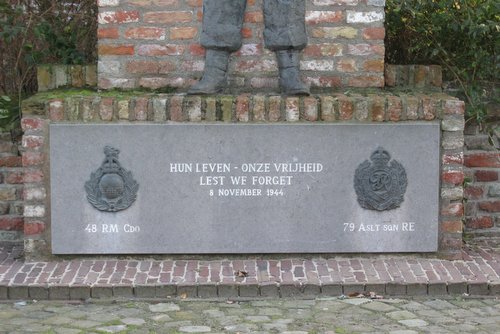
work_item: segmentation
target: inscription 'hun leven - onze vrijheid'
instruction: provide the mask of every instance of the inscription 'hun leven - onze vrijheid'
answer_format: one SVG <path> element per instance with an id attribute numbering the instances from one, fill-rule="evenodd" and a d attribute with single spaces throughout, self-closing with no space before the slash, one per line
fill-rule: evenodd
<path id="1" fill-rule="evenodd" d="M 236 164 L 234 163 L 179 163 L 170 163 L 170 173 L 203 174 L 199 176 L 199 186 L 220 187 L 216 189 L 210 188 L 208 194 L 211 196 L 228 197 L 253 196 L 285 196 L 285 191 L 283 187 L 292 185 L 294 176 L 288 174 L 297 174 L 320 173 L 324 170 L 323 164 L 318 162 L 310 163 L 280 163 L 258 162 Z M 252 187 L 266 187 L 265 189 Z M 206 175 L 208 174 L 218 174 L 216 175 Z"/>

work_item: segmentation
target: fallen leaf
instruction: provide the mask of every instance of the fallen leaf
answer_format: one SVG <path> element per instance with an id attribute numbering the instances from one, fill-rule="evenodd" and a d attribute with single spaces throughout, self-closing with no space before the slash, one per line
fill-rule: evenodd
<path id="1" fill-rule="evenodd" d="M 239 270 L 240 271 L 235 272 L 235 276 L 238 277 L 248 277 L 248 272 Z"/>
<path id="2" fill-rule="evenodd" d="M 181 299 L 186 299 L 187 297 L 187 293 L 182 293 L 180 296 Z"/>
<path id="3" fill-rule="evenodd" d="M 351 293 L 347 296 L 350 298 L 361 298 L 365 297 L 364 294 L 358 292 L 355 292 Z"/>

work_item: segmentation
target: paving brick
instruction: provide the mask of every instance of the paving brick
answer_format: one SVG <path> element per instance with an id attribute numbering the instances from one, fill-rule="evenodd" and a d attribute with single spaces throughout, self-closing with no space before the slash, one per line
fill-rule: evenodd
<path id="1" fill-rule="evenodd" d="M 500 296 L 500 282 L 494 282 L 489 284 L 489 289 L 490 295 L 499 296 Z M 0 290 L 1 292 L 1 287 Z"/>
<path id="2" fill-rule="evenodd" d="M 90 298 L 91 294 L 91 290 L 90 286 L 86 285 L 71 285 L 69 289 L 69 298 L 72 300 L 79 300 L 77 299 L 85 300 Z"/>
<path id="3" fill-rule="evenodd" d="M 217 286 L 213 284 L 200 284 L 198 287 L 198 297 L 201 298 L 215 298 L 218 296 L 217 293 Z"/>
<path id="4" fill-rule="evenodd" d="M 0 285 L 0 300 L 7 300 L 8 298 L 8 286 L 4 285 Z"/>
<path id="5" fill-rule="evenodd" d="M 385 290 L 386 287 L 385 284 L 381 283 L 369 283 L 365 284 L 365 291 L 368 292 L 375 292 L 376 294 L 383 295 L 386 293 Z"/>
<path id="6" fill-rule="evenodd" d="M 321 289 L 321 295 L 326 296 L 340 296 L 343 294 L 342 285 L 341 283 L 325 283 L 327 284 L 322 284 Z"/>
<path id="7" fill-rule="evenodd" d="M 70 291 L 69 286 L 65 285 L 52 285 L 50 286 L 49 287 L 49 299 L 54 300 L 68 300 L 70 297 Z"/>
<path id="8" fill-rule="evenodd" d="M 406 286 L 403 282 L 390 282 L 386 284 L 386 294 L 388 295 L 397 296 L 401 296 L 406 295 L 407 291 Z"/>
<path id="9" fill-rule="evenodd" d="M 156 286 L 154 285 L 136 285 L 134 288 L 134 293 L 135 297 L 140 298 L 155 298 L 156 296 Z"/>
<path id="10" fill-rule="evenodd" d="M 113 296 L 113 287 L 109 285 L 96 285 L 91 288 L 91 296 L 92 298 L 101 299 L 105 299 L 112 298 Z"/>
<path id="11" fill-rule="evenodd" d="M 408 283 L 406 287 L 406 291 L 407 295 L 414 296 L 418 296 L 427 295 L 428 292 L 427 285 L 426 283 Z"/>
<path id="12" fill-rule="evenodd" d="M 449 282 L 448 284 L 447 291 L 448 289 L 448 294 L 453 295 L 461 295 L 465 293 L 468 293 L 467 283 L 465 282 Z"/>
<path id="13" fill-rule="evenodd" d="M 242 297 L 255 297 L 259 296 L 259 286 L 256 284 L 243 284 L 239 285 L 239 296 Z"/>
<path id="14" fill-rule="evenodd" d="M 447 295 L 447 284 L 444 282 L 433 282 L 428 284 L 428 293 L 430 296 L 434 296 Z"/>
<path id="15" fill-rule="evenodd" d="M 28 287 L 26 286 L 18 285 L 20 286 L 12 285 L 14 286 L 9 286 L 8 291 L 8 295 L 9 299 L 14 300 L 25 300 L 29 298 L 29 296 Z"/>
<path id="16" fill-rule="evenodd" d="M 197 285 L 195 284 L 188 284 L 182 283 L 184 284 L 179 284 L 177 287 L 177 295 L 182 298 L 195 298 L 198 296 L 197 289 Z"/>
<path id="17" fill-rule="evenodd" d="M 365 290 L 365 284 L 363 283 L 344 283 L 342 287 L 343 289 L 343 294 L 347 296 L 350 294 L 355 293 L 363 293 Z"/>
<path id="18" fill-rule="evenodd" d="M 320 285 L 316 284 L 305 284 L 303 287 L 303 295 L 309 297 L 317 296 L 320 295 L 321 291 L 321 289 Z"/>
<path id="19" fill-rule="evenodd" d="M 469 282 L 468 285 L 468 293 L 471 295 L 488 295 L 489 293 L 488 283 L 486 282 Z"/>
<path id="20" fill-rule="evenodd" d="M 176 285 L 172 284 L 161 284 L 156 286 L 156 290 L 155 294 L 157 298 L 166 298 L 173 297 L 177 296 L 177 289 Z"/>
<path id="21" fill-rule="evenodd" d="M 275 283 L 269 283 L 267 284 L 261 284 L 260 287 L 260 295 L 263 297 L 268 297 L 279 298 L 279 286 Z"/>
<path id="22" fill-rule="evenodd" d="M 280 295 L 283 298 L 290 298 L 302 296 L 303 294 L 302 286 L 298 283 L 283 283 L 279 285 Z"/>
<path id="23" fill-rule="evenodd" d="M 28 289 L 29 291 L 29 298 L 35 300 L 48 300 L 49 298 L 49 289 L 47 285 L 30 285 Z"/>
<path id="24" fill-rule="evenodd" d="M 218 292 L 218 296 L 221 298 L 237 298 L 238 296 L 238 287 L 234 284 L 220 284 L 217 286 Z"/>

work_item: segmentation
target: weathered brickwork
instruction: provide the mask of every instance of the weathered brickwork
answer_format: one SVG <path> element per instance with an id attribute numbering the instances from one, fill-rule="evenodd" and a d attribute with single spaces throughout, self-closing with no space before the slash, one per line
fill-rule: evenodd
<path id="1" fill-rule="evenodd" d="M 204 65 L 204 50 L 199 44 L 202 15 L 202 0 L 99 0 L 99 49 L 99 87 L 103 89 L 144 87 L 151 88 L 171 87 L 183 92 L 201 77 Z M 384 0 L 307 0 L 306 20 L 310 44 L 303 52 L 301 65 L 304 79 L 315 90 L 326 90 L 338 87 L 384 87 Z M 262 91 L 277 90 L 277 66 L 274 54 L 264 48 L 262 40 L 263 28 L 262 0 L 248 0 L 244 26 L 242 30 L 243 48 L 233 55 L 229 74 L 232 93 L 242 91 Z"/>
<path id="2" fill-rule="evenodd" d="M 395 87 L 397 86 L 402 87 L 415 88 L 436 89 L 440 90 L 443 84 L 442 77 L 442 70 L 441 66 L 435 65 L 397 65 L 385 64 L 385 85 L 388 87 Z"/>
<path id="3" fill-rule="evenodd" d="M 23 172 L 22 163 L 22 159 L 18 151 L 18 144 L 13 141 L 12 136 L 10 132 L 2 132 L 0 135 L 0 241 L 5 242 L 19 242 L 23 240 L 23 229 L 24 225 L 23 210 L 23 184 L 25 176 Z"/>
<path id="4" fill-rule="evenodd" d="M 33 256 L 48 254 L 46 247 L 50 242 L 47 232 L 50 226 L 47 175 L 48 144 L 46 139 L 48 123 L 53 122 L 78 121 L 83 122 L 148 122 L 163 123 L 168 122 L 231 122 L 235 123 L 260 122 L 368 122 L 441 121 L 442 131 L 442 165 L 440 233 L 440 254 L 449 258 L 460 258 L 462 242 L 463 198 L 464 158 L 463 149 L 464 103 L 442 93 L 409 95 L 395 95 L 385 92 L 374 94 L 344 94 L 316 95 L 309 97 L 284 97 L 276 95 L 226 95 L 202 97 L 170 94 L 131 95 L 117 94 L 87 94 L 56 99 L 32 99 L 24 101 L 23 138 L 23 164 L 30 176 L 25 182 L 26 189 L 25 194 L 27 202 L 24 210 L 25 220 L 25 250 Z"/>
<path id="5" fill-rule="evenodd" d="M 97 65 L 37 65 L 37 73 L 38 91 L 41 92 L 63 87 L 73 87 L 77 88 L 88 87 L 95 87 L 97 84 Z"/>
<path id="6" fill-rule="evenodd" d="M 465 155 L 466 177 L 467 180 L 465 189 L 466 209 L 466 225 L 467 231 L 474 235 L 485 237 L 500 237 L 500 147 L 499 130 L 493 131 L 481 131 L 477 125 L 471 125 L 466 128 L 465 135 Z"/>

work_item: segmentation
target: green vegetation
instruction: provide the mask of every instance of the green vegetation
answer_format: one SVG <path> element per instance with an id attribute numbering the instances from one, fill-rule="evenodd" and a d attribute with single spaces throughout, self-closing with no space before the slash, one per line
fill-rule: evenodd
<path id="1" fill-rule="evenodd" d="M 470 120 L 474 120 L 480 123 L 487 120 L 486 104 L 491 102 L 499 103 L 498 80 L 500 52 L 500 2 L 496 0 L 387 0 L 386 15 L 386 62 L 393 64 L 438 64 L 443 67 L 445 80 L 452 80 L 459 90 L 459 94 L 467 103 L 467 115 Z"/>
<path id="2" fill-rule="evenodd" d="M 36 65 L 44 63 L 73 64 L 95 63 L 97 56 L 96 50 L 97 36 L 97 4 L 95 0 L 70 0 L 64 1 L 42 0 L 0 0 L 0 64 L 0 95 L 10 96 L 11 100 L 8 104 L 4 102 L 0 108 L 9 108 L 9 112 L 3 113 L 0 117 L 0 128 L 5 128 L 5 124 L 19 119 L 20 105 L 22 98 L 37 91 L 36 74 Z"/>

